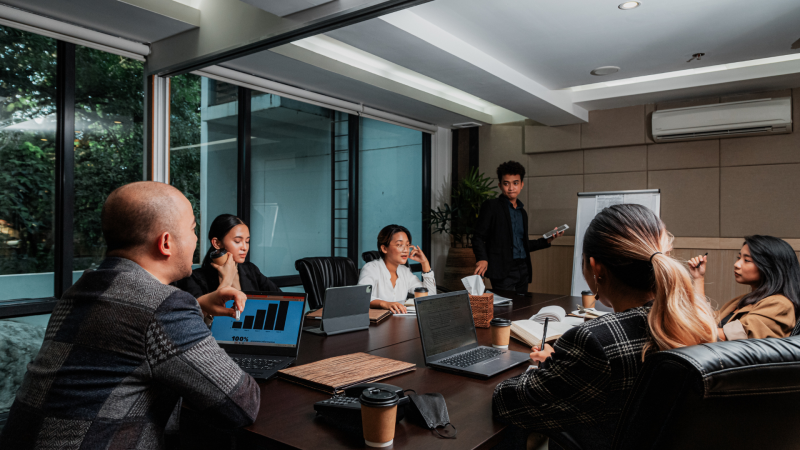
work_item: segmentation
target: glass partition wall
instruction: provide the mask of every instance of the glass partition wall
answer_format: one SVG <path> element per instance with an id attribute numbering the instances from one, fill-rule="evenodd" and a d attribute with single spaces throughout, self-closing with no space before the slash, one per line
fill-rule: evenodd
<path id="1" fill-rule="evenodd" d="M 402 224 L 410 230 L 415 245 L 423 245 L 423 208 L 425 191 L 423 142 L 431 136 L 405 127 L 357 116 L 273 94 L 253 91 L 195 75 L 181 75 L 171 79 L 170 169 L 171 183 L 184 192 L 193 204 L 200 224 L 199 256 L 194 261 L 199 264 L 210 246 L 207 235 L 211 221 L 220 214 L 238 214 L 249 224 L 251 236 L 249 258 L 267 277 L 280 278 L 278 285 L 284 288 L 301 285 L 294 262 L 305 257 L 348 256 L 363 267 L 362 251 L 376 250 L 376 237 L 381 228 L 392 223 Z"/>

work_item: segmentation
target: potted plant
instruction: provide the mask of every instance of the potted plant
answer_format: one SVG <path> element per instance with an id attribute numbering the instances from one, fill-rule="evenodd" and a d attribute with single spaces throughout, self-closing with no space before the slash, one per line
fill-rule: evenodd
<path id="1" fill-rule="evenodd" d="M 497 195 L 492 180 L 473 167 L 467 176 L 459 181 L 453 190 L 452 203 L 430 210 L 428 220 L 434 233 L 449 233 L 451 240 L 451 246 L 447 259 L 442 285 L 449 289 L 457 290 L 464 289 L 460 279 L 473 273 L 476 261 L 472 248 L 472 239 L 481 205 L 487 200 L 493 198 Z"/>

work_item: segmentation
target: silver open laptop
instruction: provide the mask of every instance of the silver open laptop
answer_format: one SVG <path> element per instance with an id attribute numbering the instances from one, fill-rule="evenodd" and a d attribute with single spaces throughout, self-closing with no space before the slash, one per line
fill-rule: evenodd
<path id="1" fill-rule="evenodd" d="M 481 378 L 488 378 L 512 367 L 529 362 L 529 354 L 479 345 L 474 324 L 469 298 L 466 290 L 431 296 L 415 298 L 419 330 L 426 365 L 438 369 Z"/>

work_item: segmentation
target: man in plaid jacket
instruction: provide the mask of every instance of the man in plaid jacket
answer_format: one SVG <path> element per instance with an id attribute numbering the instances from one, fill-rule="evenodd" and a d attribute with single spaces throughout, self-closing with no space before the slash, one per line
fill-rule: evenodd
<path id="1" fill-rule="evenodd" d="M 191 274 L 192 257 L 196 244 L 195 221 L 190 203 L 177 189 L 162 183 L 140 182 L 123 186 L 112 193 L 103 205 L 102 224 L 107 247 L 107 257 L 97 270 L 87 271 L 60 299 L 51 316 L 40 352 L 29 366 L 0 439 L 0 448 L 17 450 L 33 448 L 83 449 L 90 448 L 156 449 L 164 447 L 164 428 L 180 397 L 191 407 L 223 427 L 241 427 L 253 422 L 259 409 L 260 391 L 254 379 L 242 371 L 215 342 L 203 320 L 202 310 L 213 315 L 233 315 L 234 311 L 223 306 L 231 298 L 243 310 L 244 294 L 229 287 L 198 299 L 168 284 Z"/>
<path id="2" fill-rule="evenodd" d="M 615 429 L 626 400 L 643 365 L 642 351 L 649 338 L 647 316 L 650 309 L 649 305 L 629 309 L 621 313 L 605 315 L 566 332 L 555 343 L 553 356 L 540 364 L 540 368 L 507 380 L 497 385 L 493 398 L 493 412 L 495 416 L 520 428 L 531 431 L 566 431 L 580 443 L 586 444 L 586 448 L 606 449 L 611 447 Z"/>

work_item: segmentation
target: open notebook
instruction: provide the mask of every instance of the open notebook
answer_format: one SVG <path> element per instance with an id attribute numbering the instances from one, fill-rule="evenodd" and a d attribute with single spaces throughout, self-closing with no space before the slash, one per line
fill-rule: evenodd
<path id="1" fill-rule="evenodd" d="M 511 327 L 511 337 L 521 341 L 531 346 L 540 346 L 543 332 L 545 318 L 549 318 L 547 333 L 545 338 L 545 342 L 552 342 L 556 340 L 563 334 L 573 327 L 581 324 L 585 321 L 580 318 L 568 317 L 564 309 L 558 306 L 549 306 L 542 309 L 528 320 L 523 320 L 513 321 Z"/>

